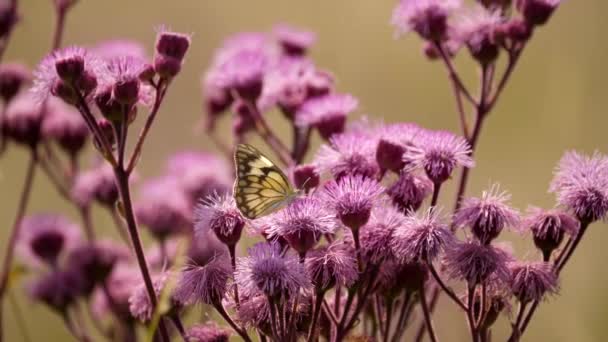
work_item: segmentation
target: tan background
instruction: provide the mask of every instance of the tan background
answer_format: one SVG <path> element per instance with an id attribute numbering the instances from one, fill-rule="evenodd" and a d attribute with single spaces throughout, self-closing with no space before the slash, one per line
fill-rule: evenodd
<path id="1" fill-rule="evenodd" d="M 172 87 L 146 147 L 140 171 L 145 176 L 158 174 L 164 158 L 184 148 L 212 148 L 206 137 L 194 135 L 192 128 L 201 115 L 200 75 L 208 64 L 213 50 L 227 35 L 244 30 L 269 30 L 275 23 L 286 22 L 312 29 L 318 33 L 319 40 L 312 53 L 318 65 L 331 70 L 339 80 L 339 90 L 352 93 L 361 100 L 361 113 L 389 121 L 414 121 L 431 128 L 457 129 L 457 120 L 450 88 L 441 65 L 427 62 L 420 53 L 420 41 L 413 36 L 395 41 L 389 20 L 395 0 L 274 1 L 134 0 L 90 0 L 79 3 L 68 18 L 65 44 L 91 44 L 101 40 L 121 37 L 140 40 L 152 51 L 154 27 L 165 23 L 176 30 L 195 33 L 183 72 Z M 530 203 L 546 207 L 552 206 L 555 198 L 546 192 L 554 166 L 565 149 L 576 149 L 589 153 L 596 149 L 606 152 L 607 105 L 606 86 L 608 51 L 606 43 L 608 2 L 601 0 L 565 1 L 547 27 L 537 31 L 496 110 L 492 114 L 483 133 L 469 193 L 477 193 L 492 182 L 498 181 L 513 194 L 514 206 L 523 209 Z M 605 271 L 608 236 L 605 224 L 595 224 L 585 238 L 564 275 L 561 284 L 563 294 L 541 307 L 526 337 L 527 341 L 597 341 L 606 340 L 608 307 L 607 275 Z M 50 0 L 22 0 L 21 5 L 22 21 L 16 30 L 5 60 L 19 60 L 33 66 L 48 52 L 54 19 Z M 26 160 L 23 149 L 12 147 L 0 160 L 0 236 L 3 242 L 10 227 L 24 173 Z M 68 336 L 57 316 L 20 295 L 19 302 L 27 317 L 27 325 L 34 340 L 67 340 Z M 40 173 L 29 212 L 61 210 L 76 218 L 75 213 L 56 194 Z M 444 341 L 464 340 L 467 331 L 464 319 L 447 304 L 435 320 Z M 521 256 L 536 257 L 531 241 L 511 236 Z M 474 67 L 461 57 L 457 65 L 471 85 L 476 76 Z M 8 341 L 21 341 L 12 316 L 8 314 Z M 494 337 L 503 336 L 509 324 L 503 318 Z M 98 227 L 111 224 L 105 216 L 99 214 Z M 447 204 L 452 202 L 452 194 L 443 193 Z"/>

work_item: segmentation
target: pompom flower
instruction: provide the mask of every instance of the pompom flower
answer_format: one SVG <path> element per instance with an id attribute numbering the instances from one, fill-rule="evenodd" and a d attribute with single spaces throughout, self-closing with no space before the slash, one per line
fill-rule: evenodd
<path id="1" fill-rule="evenodd" d="M 301 289 L 306 289 L 310 286 L 310 281 L 307 276 L 304 265 L 299 262 L 297 257 L 288 253 L 283 253 L 279 244 L 258 243 L 248 250 L 249 256 L 237 258 L 235 280 L 244 296 L 251 297 L 259 294 L 263 294 L 270 298 L 291 297 Z"/>
<path id="2" fill-rule="evenodd" d="M 16 142 L 31 147 L 35 146 L 42 140 L 42 127 L 46 112 L 46 106 L 38 102 L 31 93 L 24 92 L 16 96 L 6 107 L 4 116 L 2 119 L 2 134 Z"/>
<path id="3" fill-rule="evenodd" d="M 154 312 L 154 307 L 152 306 L 148 292 L 142 280 L 139 285 L 133 289 L 133 291 L 129 299 L 129 309 L 132 316 L 142 322 L 149 322 L 151 319 Z M 163 273 L 153 276 L 152 282 L 155 294 L 157 298 L 159 297 L 171 279 L 174 274 L 168 273 Z M 169 303 L 171 310 L 181 307 L 182 303 L 178 302 L 171 293 Z"/>
<path id="4" fill-rule="evenodd" d="M 460 20 L 455 27 L 454 38 L 467 46 L 472 56 L 478 61 L 483 64 L 487 64 L 495 61 L 499 54 L 501 41 L 504 38 L 499 29 L 505 21 L 500 10 L 492 9 L 487 9 L 479 4 L 462 16 Z"/>
<path id="5" fill-rule="evenodd" d="M 371 135 L 360 131 L 352 131 L 332 136 L 329 143 L 321 146 L 315 157 L 315 162 L 319 169 L 322 173 L 329 172 L 337 179 L 350 175 L 359 175 L 371 178 L 376 178 L 380 171 L 375 159 L 376 147 L 374 140 Z"/>
<path id="6" fill-rule="evenodd" d="M 498 186 L 494 185 L 487 191 L 483 192 L 481 198 L 468 198 L 463 201 L 461 206 L 455 215 L 454 220 L 454 225 L 462 227 L 470 227 L 473 234 L 482 244 L 488 244 L 498 236 L 505 227 L 518 227 L 520 220 L 518 211 L 512 208 L 507 204 L 511 197 L 508 193 L 500 191 Z"/>
<path id="7" fill-rule="evenodd" d="M 52 98 L 46 102 L 46 113 L 42 125 L 42 134 L 45 139 L 57 142 L 59 146 L 73 158 L 82 150 L 89 136 L 89 130 L 84 120 L 78 111 L 62 102 L 60 99 Z"/>
<path id="8" fill-rule="evenodd" d="M 351 249 L 340 243 L 333 243 L 331 245 L 314 250 L 308 255 L 305 262 L 306 268 L 311 278 L 313 284 L 318 291 L 324 291 L 336 285 L 350 287 L 358 278 L 358 273 L 356 259 Z"/>
<path id="9" fill-rule="evenodd" d="M 544 25 L 550 18 L 557 7 L 561 4 L 562 0 L 516 0 L 516 7 L 521 14 L 527 22 L 533 25 Z"/>
<path id="10" fill-rule="evenodd" d="M 440 184 L 447 180 L 451 175 L 455 168 L 460 166 L 468 168 L 475 166 L 470 154 L 472 150 L 465 139 L 450 132 L 446 131 L 429 131 L 421 138 L 422 140 L 417 147 L 408 149 L 404 154 L 403 158 L 405 163 L 410 165 L 409 169 L 417 167 L 424 170 L 431 181 L 435 184 Z"/>
<path id="11" fill-rule="evenodd" d="M 189 342 L 228 342 L 232 333 L 229 329 L 222 328 L 213 322 L 206 322 L 208 323 L 195 325 L 189 328 L 186 333 L 186 336 Z"/>
<path id="12" fill-rule="evenodd" d="M 447 251 L 445 258 L 445 262 L 450 278 L 468 281 L 469 287 L 486 282 L 492 279 L 502 283 L 507 283 L 510 277 L 510 273 L 507 264 L 513 260 L 511 254 L 504 250 L 490 245 L 483 245 L 476 242 L 464 242 L 455 245 Z"/>
<path id="13" fill-rule="evenodd" d="M 511 267 L 511 279 L 510 284 L 512 293 L 520 302 L 525 303 L 542 300 L 548 294 L 552 294 L 558 292 L 558 281 L 557 276 L 552 265 L 548 263 L 540 262 L 535 263 L 517 263 Z"/>
<path id="14" fill-rule="evenodd" d="M 17 63 L 4 63 L 0 65 L 0 96 L 5 104 L 8 103 L 17 95 L 24 85 L 30 82 L 32 77 L 30 70 L 24 65 Z"/>
<path id="15" fill-rule="evenodd" d="M 186 34 L 171 31 L 163 27 L 158 30 L 156 41 L 155 50 L 153 61 L 154 71 L 163 78 L 170 78 L 174 77 L 180 72 L 185 55 L 191 43 L 191 36 Z"/>
<path id="16" fill-rule="evenodd" d="M 347 115 L 354 111 L 358 108 L 358 100 L 349 94 L 329 94 L 325 96 L 313 98 L 304 103 L 296 114 L 296 126 L 307 126 L 316 128 L 324 139 L 328 140 L 336 134 L 343 133 Z"/>
<path id="17" fill-rule="evenodd" d="M 403 160 L 403 155 L 410 146 L 415 146 L 417 138 L 424 133 L 424 129 L 413 123 L 398 123 L 396 124 L 384 124 L 376 128 L 377 141 L 376 156 L 376 160 L 381 169 L 388 170 L 398 173 L 404 168 L 405 164 Z"/>
<path id="18" fill-rule="evenodd" d="M 245 220 L 241 215 L 231 194 L 213 195 L 201 203 L 195 210 L 195 233 L 204 236 L 208 230 L 214 232 L 218 239 L 228 246 L 234 246 L 240 239 L 242 231 L 245 225 Z"/>
<path id="19" fill-rule="evenodd" d="M 104 163 L 96 167 L 86 171 L 80 172 L 76 177 L 72 188 L 71 195 L 78 205 L 83 206 L 88 206 L 94 200 L 103 205 L 109 207 L 113 207 L 118 199 L 118 189 L 116 185 L 113 171 L 111 165 Z"/>
<path id="20" fill-rule="evenodd" d="M 448 18 L 451 13 L 461 5 L 461 0 L 401 0 L 393 11 L 391 23 L 394 25 L 399 35 L 405 34 L 411 31 L 418 33 L 424 39 L 438 41 L 445 40 L 448 28 Z"/>
<path id="21" fill-rule="evenodd" d="M 406 214 L 411 211 L 415 212 L 420 208 L 423 202 L 433 191 L 433 183 L 424 175 L 420 175 L 402 170 L 397 181 L 387 188 L 387 195 L 391 198 L 394 205 L 401 210 L 402 213 Z"/>
<path id="22" fill-rule="evenodd" d="M 564 154 L 557 167 L 552 181 L 550 187 L 550 191 L 556 194 L 558 203 L 572 211 L 583 223 L 588 223 L 605 218 L 608 211 L 608 157 L 596 152 L 591 156 L 586 156 L 573 151 Z"/>
<path id="23" fill-rule="evenodd" d="M 232 273 L 232 269 L 229 262 L 226 258 L 218 257 L 204 265 L 193 265 L 187 266 L 181 273 L 181 277 L 177 284 L 173 295 L 178 301 L 187 305 L 196 303 L 217 304 L 221 302 L 227 289 L 227 283 Z"/>
<path id="24" fill-rule="evenodd" d="M 293 27 L 285 24 L 277 25 L 277 26 L 272 30 L 284 53 L 289 56 L 299 57 L 305 55 L 307 51 L 316 41 L 316 35 L 312 32 Z"/>
<path id="25" fill-rule="evenodd" d="M 30 283 L 28 289 L 29 294 L 32 299 L 39 301 L 45 304 L 50 308 L 61 314 L 66 314 L 67 308 L 77 300 L 77 290 L 73 285 L 73 275 L 70 271 L 54 270 L 49 273 L 41 276 Z"/>
<path id="26" fill-rule="evenodd" d="M 394 232 L 399 229 L 404 227 L 406 220 L 405 216 L 395 208 L 387 204 L 383 204 L 373 208 L 370 218 L 366 225 L 360 229 L 359 237 L 361 244 L 360 250 L 364 260 L 375 265 L 378 265 L 389 259 L 395 258 L 390 246 L 394 238 Z"/>
<path id="27" fill-rule="evenodd" d="M 375 201 L 383 191 L 382 187 L 379 183 L 372 179 L 359 176 L 348 176 L 336 181 L 331 181 L 325 185 L 323 194 L 327 199 L 327 203 L 334 211 L 343 224 L 353 230 L 357 230 L 368 222 Z"/>
<path id="28" fill-rule="evenodd" d="M 394 231 L 392 240 L 390 247 L 397 258 L 406 263 L 414 262 L 423 263 L 432 263 L 440 254 L 443 251 L 450 248 L 454 242 L 454 237 L 448 226 L 443 222 L 441 217 L 437 208 L 429 208 L 426 212 L 418 215 L 411 213 L 404 218 L 404 222 Z"/>
<path id="29" fill-rule="evenodd" d="M 528 209 L 528 215 L 524 220 L 522 225 L 524 229 L 529 229 L 532 233 L 536 247 L 542 251 L 547 261 L 552 252 L 559 247 L 566 234 L 573 236 L 578 232 L 579 222 L 569 214 L 558 210 L 544 210 L 532 207 Z"/>

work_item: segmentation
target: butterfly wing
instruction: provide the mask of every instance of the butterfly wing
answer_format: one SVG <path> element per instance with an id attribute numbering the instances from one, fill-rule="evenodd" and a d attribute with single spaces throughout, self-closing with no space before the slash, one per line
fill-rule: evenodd
<path id="1" fill-rule="evenodd" d="M 236 149 L 235 154 L 236 179 L 234 189 L 234 196 L 237 206 L 244 216 L 250 219 L 254 219 L 272 211 L 279 207 L 293 196 L 294 191 L 285 175 L 272 161 L 251 145 L 245 144 L 239 144 Z"/>

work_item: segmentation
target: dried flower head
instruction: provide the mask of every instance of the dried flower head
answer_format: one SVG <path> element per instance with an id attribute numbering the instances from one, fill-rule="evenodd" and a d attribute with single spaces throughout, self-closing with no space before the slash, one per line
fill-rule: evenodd
<path id="1" fill-rule="evenodd" d="M 423 202 L 433 191 L 433 183 L 424 175 L 420 175 L 406 171 L 401 171 L 398 180 L 387 188 L 387 194 L 392 200 L 394 205 L 401 210 L 402 213 L 406 214 L 411 211 L 414 212 L 420 208 Z"/>
<path id="2" fill-rule="evenodd" d="M 539 208 L 532 207 L 528 209 L 528 215 L 524 220 L 522 225 L 524 229 L 529 229 L 532 233 L 536 247 L 542 251 L 547 261 L 552 252 L 559 247 L 566 234 L 573 236 L 578 232 L 579 222 L 569 214 L 559 210 L 543 210 Z"/>
<path id="3" fill-rule="evenodd" d="M 308 254 L 305 262 L 306 268 L 317 291 L 325 291 L 336 285 L 350 287 L 358 278 L 358 273 L 356 261 L 353 251 L 342 243 L 334 243 L 330 245 L 318 248 Z"/>
<path id="4" fill-rule="evenodd" d="M 189 305 L 196 303 L 215 304 L 220 303 L 226 293 L 228 280 L 232 274 L 232 269 L 228 260 L 224 257 L 218 257 L 204 265 L 190 265 L 185 267 L 178 282 L 173 295 L 179 302 Z"/>
<path id="5" fill-rule="evenodd" d="M 186 335 L 189 342 L 228 342 L 232 334 L 231 330 L 220 327 L 216 323 L 212 322 L 208 322 L 204 324 L 198 324 L 191 327 L 187 330 Z"/>
<path id="6" fill-rule="evenodd" d="M 462 201 L 462 205 L 454 216 L 454 225 L 461 227 L 470 227 L 473 234 L 482 244 L 488 244 L 498 236 L 505 227 L 518 227 L 520 220 L 518 211 L 512 208 L 507 204 L 511 196 L 507 192 L 501 191 L 496 183 L 487 191 L 483 192 L 481 198 L 468 198 Z"/>
<path id="7" fill-rule="evenodd" d="M 329 94 L 327 95 L 313 98 L 305 102 L 296 114 L 296 126 L 307 126 L 316 128 L 324 139 L 329 140 L 331 137 L 344 131 L 347 115 L 358 109 L 358 100 L 349 94 Z"/>
<path id="8" fill-rule="evenodd" d="M 547 294 L 553 294 L 558 292 L 558 278 L 552 265 L 544 262 L 536 262 L 534 263 L 515 263 L 511 268 L 511 277 L 510 282 L 512 294 L 521 302 L 526 303 L 542 300 Z"/>
<path id="9" fill-rule="evenodd" d="M 235 280 L 244 296 L 251 297 L 259 294 L 263 294 L 270 298 L 276 299 L 284 296 L 291 297 L 301 289 L 305 289 L 309 287 L 310 283 L 303 265 L 298 260 L 298 258 L 291 254 L 283 252 L 279 244 L 275 243 L 259 243 L 248 250 L 249 256 L 237 258 Z"/>
<path id="10" fill-rule="evenodd" d="M 398 35 L 402 35 L 407 33 L 413 31 L 420 35 L 423 39 L 437 41 L 441 41 L 445 39 L 448 31 L 448 17 L 455 9 L 459 8 L 461 4 L 461 0 L 401 0 L 393 11 L 391 23 L 395 26 Z"/>
<path id="11" fill-rule="evenodd" d="M 21 223 L 21 229 L 18 244 L 18 250 L 24 262 L 28 263 L 35 266 L 42 264 L 47 264 L 51 266 L 57 265 L 60 255 L 73 248 L 81 241 L 80 228 L 65 217 L 54 214 L 36 214 L 24 218 Z"/>
<path id="12" fill-rule="evenodd" d="M 380 171 L 375 159 L 376 147 L 372 138 L 368 135 L 358 131 L 352 131 L 332 136 L 329 143 L 321 146 L 315 157 L 315 162 L 321 172 L 329 172 L 337 179 L 350 175 L 359 175 L 376 179 Z"/>
<path id="13" fill-rule="evenodd" d="M 161 27 L 158 31 L 156 39 L 155 52 L 153 63 L 154 71 L 162 78 L 170 78 L 174 77 L 180 72 L 185 55 L 191 43 L 191 36 L 186 34 L 170 31 L 163 27 Z"/>
<path id="14" fill-rule="evenodd" d="M 205 234 L 208 230 L 214 232 L 218 239 L 228 246 L 234 246 L 240 239 L 242 231 L 245 225 L 245 221 L 237 207 L 234 198 L 231 194 L 225 194 L 223 195 L 212 195 L 202 202 L 195 210 L 195 230 L 197 235 Z"/>
<path id="15" fill-rule="evenodd" d="M 550 191 L 556 194 L 558 203 L 572 211 L 582 222 L 588 223 L 605 218 L 608 208 L 608 158 L 597 152 L 591 156 L 587 156 L 571 151 L 564 154 L 559 163 L 554 173 L 554 177 L 550 186 Z"/>
<path id="16" fill-rule="evenodd" d="M 404 222 L 396 228 L 393 234 L 393 239 L 390 245 L 395 256 L 404 263 L 416 262 L 421 263 L 433 262 L 440 254 L 443 251 L 450 248 L 454 242 L 454 237 L 448 226 L 444 223 L 439 209 L 435 208 L 430 208 L 425 212 L 418 215 L 411 212 L 404 218 Z"/>
<path id="17" fill-rule="evenodd" d="M 497 281 L 504 283 L 508 281 L 510 273 L 507 264 L 513 260 L 512 255 L 505 250 L 489 245 L 484 245 L 477 242 L 463 242 L 455 245 L 447 251 L 445 258 L 445 263 L 448 270 L 448 274 L 451 278 L 463 280 L 467 281 L 469 286 L 485 283 L 490 280 Z"/>

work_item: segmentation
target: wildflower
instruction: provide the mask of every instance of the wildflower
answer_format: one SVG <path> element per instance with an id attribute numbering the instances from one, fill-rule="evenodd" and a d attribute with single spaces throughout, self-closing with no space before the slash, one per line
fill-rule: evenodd
<path id="1" fill-rule="evenodd" d="M 454 242 L 454 237 L 446 223 L 442 223 L 442 219 L 437 208 L 431 208 L 424 213 L 420 215 L 412 213 L 405 217 L 403 223 L 396 228 L 393 234 L 393 239 L 390 245 L 395 256 L 400 260 L 407 263 L 413 262 L 424 263 L 431 263 L 438 257 L 441 252 L 451 247 Z"/>
<path id="2" fill-rule="evenodd" d="M 405 171 L 401 171 L 398 179 L 387 190 L 387 194 L 392 200 L 394 205 L 401 210 L 402 213 L 406 214 L 411 211 L 414 212 L 418 210 L 424 201 L 433 191 L 433 183 L 424 175 L 419 175 Z"/>
<path id="3" fill-rule="evenodd" d="M 455 28 L 456 32 L 455 35 L 457 39 L 466 44 L 472 56 L 482 64 L 488 64 L 496 60 L 500 51 L 502 36 L 501 26 L 504 20 L 500 10 L 490 10 L 481 6 L 477 6 L 464 15 Z"/>
<path id="4" fill-rule="evenodd" d="M 30 70 L 25 66 L 18 63 L 6 63 L 0 65 L 0 96 L 5 104 L 9 103 L 18 93 L 24 85 L 30 82 L 32 76 Z"/>
<path id="5" fill-rule="evenodd" d="M 270 61 L 267 56 L 263 51 L 249 50 L 244 50 L 234 54 L 220 65 L 217 77 L 217 81 L 222 88 L 235 90 L 242 99 L 249 101 L 256 101 L 262 93 L 264 76 L 268 69 Z"/>
<path id="6" fill-rule="evenodd" d="M 491 278 L 495 279 L 503 283 L 507 282 L 510 274 L 507 265 L 507 263 L 512 261 L 512 256 L 505 250 L 489 245 L 484 245 L 477 242 L 464 242 L 456 244 L 453 248 L 448 249 L 445 259 L 445 263 L 448 269 L 448 273 L 451 278 L 464 280 L 467 281 L 470 287 L 486 282 Z"/>
<path id="7" fill-rule="evenodd" d="M 186 334 L 188 341 L 193 342 L 228 342 L 232 333 L 229 329 L 222 328 L 213 322 L 206 322 L 208 323 L 195 325 L 191 327 L 187 330 Z"/>
<path id="8" fill-rule="evenodd" d="M 403 160 L 403 155 L 408 147 L 415 145 L 416 138 L 424 131 L 418 125 L 407 123 L 400 123 L 398 124 L 382 125 L 377 129 L 378 141 L 376 152 L 376 160 L 381 169 L 388 170 L 399 173 L 404 168 L 405 164 Z"/>
<path id="9" fill-rule="evenodd" d="M 393 11 L 391 23 L 395 26 L 398 34 L 402 35 L 407 33 L 413 31 L 420 35 L 423 39 L 437 41 L 441 41 L 445 39 L 448 31 L 448 18 L 451 13 L 461 5 L 461 1 L 457 0 L 401 0 Z"/>
<path id="10" fill-rule="evenodd" d="M 488 244 L 500 234 L 504 227 L 517 227 L 520 221 L 518 212 L 507 204 L 511 196 L 505 192 L 500 192 L 499 188 L 496 184 L 488 190 L 483 192 L 481 198 L 469 198 L 464 200 L 454 218 L 454 225 L 462 227 L 466 226 L 470 227 L 473 234 L 482 244 Z"/>
<path id="11" fill-rule="evenodd" d="M 78 111 L 55 98 L 50 98 L 46 103 L 46 114 L 41 127 L 43 137 L 51 141 L 56 141 L 61 148 L 73 159 L 82 150 L 89 136 L 89 130 L 84 120 Z"/>
<path id="12" fill-rule="evenodd" d="M 191 43 L 191 36 L 184 34 L 170 31 L 164 28 L 160 28 L 157 34 L 154 59 L 153 64 L 155 72 L 163 78 L 169 79 L 174 77 L 180 72 L 185 55 Z"/>
<path id="13" fill-rule="evenodd" d="M 57 265 L 60 255 L 73 248 L 81 239 L 80 230 L 78 226 L 62 216 L 51 214 L 36 214 L 24 218 L 21 223 L 22 227 L 20 232 L 18 249 L 24 261 L 34 265 L 44 263 L 53 267 Z"/>
<path id="14" fill-rule="evenodd" d="M 229 262 L 224 258 L 218 257 L 203 265 L 187 265 L 182 272 L 173 295 L 178 301 L 187 305 L 196 303 L 215 304 L 220 303 L 226 293 L 228 280 L 233 272 Z"/>
<path id="15" fill-rule="evenodd" d="M 23 144 L 29 147 L 34 147 L 42 140 L 42 126 L 46 112 L 46 107 L 42 104 L 37 102 L 30 93 L 23 93 L 18 95 L 8 104 L 2 124 L 4 133 L 9 138 L 18 143 Z"/>
<path id="16" fill-rule="evenodd" d="M 134 288 L 132 293 L 128 300 L 129 302 L 129 308 L 132 316 L 142 322 L 149 322 L 151 319 L 154 312 L 154 308 L 151 303 L 149 295 L 144 283 L 142 281 L 138 286 Z M 157 299 L 173 277 L 171 273 L 165 272 L 167 273 L 161 273 L 153 277 L 152 281 L 155 294 Z M 178 302 L 171 293 L 169 303 L 171 312 L 178 309 L 182 306 L 182 303 Z"/>
<path id="17" fill-rule="evenodd" d="M 101 79 L 98 93 L 96 96 L 96 103 L 106 118 L 112 118 L 111 109 L 118 107 L 119 114 L 122 114 L 124 106 L 130 109 L 131 106 L 139 102 L 145 103 L 149 101 L 149 94 L 150 89 L 142 85 L 140 78 L 141 73 L 145 70 L 145 65 L 142 60 L 132 56 L 122 56 L 110 60 L 106 63 L 100 76 Z"/>
<path id="18" fill-rule="evenodd" d="M 243 257 L 237 258 L 235 280 L 244 296 L 251 297 L 261 293 L 270 298 L 275 299 L 283 297 L 291 297 L 297 293 L 301 289 L 306 289 L 309 285 L 309 280 L 304 269 L 304 265 L 299 262 L 297 257 L 290 254 L 284 254 L 278 244 L 259 243 L 248 250 L 249 254 L 247 257 Z"/>
<path id="19" fill-rule="evenodd" d="M 308 191 L 315 188 L 319 185 L 320 181 L 320 176 L 316 166 L 312 164 L 300 164 L 294 168 L 292 172 L 294 183 L 297 189 L 302 189 Z"/>
<path id="20" fill-rule="evenodd" d="M 77 294 L 72 282 L 72 274 L 68 271 L 58 270 L 54 270 L 49 273 L 45 274 L 31 282 L 28 287 L 29 294 L 34 300 L 39 301 L 45 304 L 50 308 L 61 314 L 65 314 L 68 309 L 76 300 Z"/>
<path id="21" fill-rule="evenodd" d="M 116 185 L 113 171 L 110 165 L 104 163 L 89 170 L 78 173 L 74 182 L 72 189 L 72 198 L 81 206 L 86 207 L 94 200 L 107 207 L 113 207 L 118 199 L 118 190 Z"/>
<path id="22" fill-rule="evenodd" d="M 380 171 L 375 159 L 375 145 L 373 139 L 363 133 L 354 131 L 333 136 L 330 140 L 329 144 L 322 145 L 315 156 L 315 162 L 321 172 L 325 172 L 329 171 L 336 179 L 351 175 L 358 175 L 376 179 Z"/>
<path id="23" fill-rule="evenodd" d="M 537 262 L 535 263 L 517 263 L 511 267 L 511 279 L 510 284 L 513 295 L 523 303 L 528 303 L 534 301 L 540 301 L 547 294 L 557 293 L 558 289 L 558 281 L 557 276 L 552 265 L 544 262 Z"/>
<path id="24" fill-rule="evenodd" d="M 560 4 L 562 0 L 516 0 L 516 8 L 522 15 L 526 21 L 533 25 L 544 25 L 550 18 L 555 10 Z"/>
<path id="25" fill-rule="evenodd" d="M 241 237 L 241 234 L 245 224 L 245 221 L 241 215 L 237 207 L 233 196 L 229 194 L 223 195 L 214 195 L 208 198 L 199 205 L 195 211 L 195 230 L 197 235 L 205 234 L 208 230 L 214 232 L 218 239 L 229 247 L 237 244 Z"/>
<path id="26" fill-rule="evenodd" d="M 567 152 L 560 160 L 550 186 L 550 191 L 556 194 L 558 203 L 572 211 L 582 223 L 589 223 L 598 220 L 603 219 L 608 211 L 608 158 L 605 156 L 596 152 L 591 156 L 587 156 L 574 152 Z"/>
<path id="27" fill-rule="evenodd" d="M 403 227 L 406 221 L 404 215 L 392 206 L 387 204 L 383 205 L 379 205 L 373 208 L 369 221 L 360 230 L 361 252 L 364 259 L 369 262 L 376 265 L 383 263 L 385 261 L 394 257 L 393 253 L 390 246 L 394 237 L 394 232 Z"/>
<path id="28" fill-rule="evenodd" d="M 358 108 L 358 100 L 349 94 L 329 94 L 324 96 L 312 98 L 303 104 L 296 114 L 296 120 L 295 122 L 297 126 L 308 126 L 316 128 L 324 139 L 329 140 L 331 137 L 344 131 L 347 115 L 354 111 Z"/>
<path id="29" fill-rule="evenodd" d="M 523 222 L 523 228 L 530 229 L 532 233 L 534 242 L 537 248 L 543 252 L 546 261 L 552 252 L 559 247 L 566 234 L 573 236 L 578 232 L 579 222 L 572 216 L 564 212 L 557 210 L 544 210 L 532 207 L 528 211 L 528 215 Z"/>
<path id="30" fill-rule="evenodd" d="M 103 316 L 110 312 L 122 320 L 127 321 L 132 321 L 129 300 L 134 290 L 141 284 L 141 274 L 139 270 L 130 264 L 123 263 L 116 264 L 106 281 L 105 286 L 105 290 L 99 289 L 95 291 L 93 295 L 92 310 L 98 316 Z M 112 298 L 110 303 L 106 292 Z"/>
<path id="31" fill-rule="evenodd" d="M 338 181 L 332 181 L 326 184 L 324 188 L 324 194 L 327 199 L 327 204 L 335 211 L 336 215 L 342 222 L 345 225 L 354 231 L 365 225 L 369 220 L 374 203 L 377 197 L 382 193 L 383 189 L 375 180 L 358 176 L 349 176 L 343 178 Z"/>
<path id="32" fill-rule="evenodd" d="M 431 181 L 435 184 L 440 184 L 448 179 L 456 167 L 461 166 L 469 168 L 475 164 L 470 156 L 471 148 L 465 139 L 450 132 L 444 131 L 428 131 L 421 139 L 423 140 L 418 147 L 409 149 L 403 154 L 404 162 L 411 165 L 411 168 L 418 167 L 424 170 Z"/>
<path id="33" fill-rule="evenodd" d="M 380 264 L 378 275 L 376 281 L 378 288 L 378 292 L 387 297 L 395 297 L 403 293 L 403 290 L 414 292 L 420 291 L 428 279 L 428 269 L 425 264 L 413 262 L 414 263 L 401 263 L 395 260 L 389 260 Z"/>
<path id="34" fill-rule="evenodd" d="M 285 55 L 299 57 L 305 55 L 308 49 L 315 43 L 316 37 L 314 33 L 312 32 L 296 28 L 288 25 L 282 24 L 275 27 L 273 31 Z"/>
<path id="35" fill-rule="evenodd" d="M 348 287 L 352 285 L 358 278 L 358 273 L 356 260 L 351 250 L 342 244 L 336 243 L 316 249 L 310 252 L 307 257 L 305 262 L 306 268 L 311 277 L 312 283 L 318 291 L 323 292 L 337 285 Z"/>

